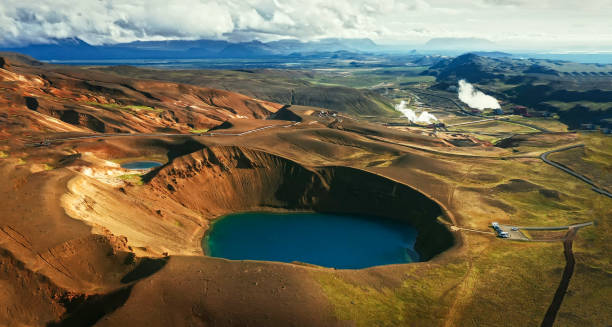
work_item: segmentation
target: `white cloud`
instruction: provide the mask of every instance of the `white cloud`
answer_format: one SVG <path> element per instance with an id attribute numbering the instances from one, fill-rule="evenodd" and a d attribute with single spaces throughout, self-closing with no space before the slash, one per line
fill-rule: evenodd
<path id="1" fill-rule="evenodd" d="M 363 0 L 176 0 L 80 0 L 9 0 L 0 2 L 0 44 L 18 44 L 47 41 L 54 38 L 77 37 L 94 44 L 147 40 L 212 38 L 221 39 L 261 39 L 298 38 L 306 40 L 328 37 L 367 37 L 382 41 L 402 41 L 423 42 L 432 37 L 482 37 L 507 45 L 526 44 L 545 46 L 549 44 L 583 44 L 597 46 L 612 44 L 612 27 L 608 19 L 612 13 L 611 0 L 562 1 L 558 0 Z"/>

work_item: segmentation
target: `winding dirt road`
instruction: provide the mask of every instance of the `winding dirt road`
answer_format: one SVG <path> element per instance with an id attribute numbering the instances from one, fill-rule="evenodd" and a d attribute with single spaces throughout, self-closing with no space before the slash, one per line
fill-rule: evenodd
<path id="1" fill-rule="evenodd" d="M 103 133 L 91 135 L 77 136 L 73 137 L 49 139 L 44 141 L 48 143 L 67 141 L 71 140 L 90 139 L 102 138 L 119 137 L 174 137 L 197 136 L 241 136 L 267 129 L 276 127 L 281 128 L 286 128 L 298 125 L 301 122 L 296 122 L 286 125 L 271 125 L 248 130 L 243 132 L 235 133 L 222 133 L 218 132 L 202 133 L 191 133 L 187 134 L 181 133 Z M 49 144 L 41 143 L 30 143 L 29 146 L 44 146 Z"/>
<path id="2" fill-rule="evenodd" d="M 601 188 L 596 184 L 588 178 L 578 173 L 563 165 L 556 162 L 552 161 L 547 158 L 549 154 L 557 152 L 565 151 L 571 149 L 580 147 L 584 147 L 584 144 L 579 144 L 545 152 L 540 155 L 540 159 L 546 163 L 563 171 L 575 177 L 592 186 L 592 190 L 596 192 L 609 197 L 612 198 L 612 193 L 609 192 Z"/>

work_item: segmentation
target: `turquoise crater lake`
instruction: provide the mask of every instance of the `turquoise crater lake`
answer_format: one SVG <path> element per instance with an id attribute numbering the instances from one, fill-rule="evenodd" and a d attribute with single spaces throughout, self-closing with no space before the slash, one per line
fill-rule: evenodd
<path id="1" fill-rule="evenodd" d="M 420 259 L 414 248 L 417 233 L 416 229 L 405 223 L 378 218 L 349 215 L 306 213 L 277 214 L 271 213 L 241 213 L 225 216 L 214 222 L 202 243 L 205 253 L 210 256 L 236 260 L 255 260 L 289 262 L 297 261 L 327 267 L 346 269 L 355 269 L 382 265 L 414 262 Z"/>
<path id="2" fill-rule="evenodd" d="M 136 170 L 144 170 L 154 168 L 162 165 L 162 163 L 154 161 L 131 161 L 133 162 L 129 162 L 121 164 L 121 167 L 125 169 Z"/>

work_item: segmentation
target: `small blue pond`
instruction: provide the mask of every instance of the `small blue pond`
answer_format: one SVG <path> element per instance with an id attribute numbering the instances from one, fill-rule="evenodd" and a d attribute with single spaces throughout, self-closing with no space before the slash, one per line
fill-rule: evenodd
<path id="1" fill-rule="evenodd" d="M 135 170 L 151 169 L 162 165 L 162 163 L 154 161 L 132 161 L 134 162 L 129 162 L 121 164 L 121 167 L 126 169 Z"/>
<path id="2" fill-rule="evenodd" d="M 242 213 L 225 216 L 214 223 L 202 242 L 205 253 L 211 256 L 237 260 L 257 260 L 287 262 L 299 261 L 326 267 L 353 269 L 382 265 L 414 262 L 420 259 L 414 248 L 417 233 L 415 229 L 407 224 L 388 220 L 349 215 L 336 215 L 312 213 L 275 214 L 269 213 Z"/>

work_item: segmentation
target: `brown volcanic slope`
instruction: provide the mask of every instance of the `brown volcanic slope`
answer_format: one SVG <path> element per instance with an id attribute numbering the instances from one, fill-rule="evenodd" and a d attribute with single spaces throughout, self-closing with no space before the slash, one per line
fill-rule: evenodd
<path id="1" fill-rule="evenodd" d="M 142 68 L 127 66 L 113 66 L 109 67 L 93 67 L 92 69 L 113 73 L 124 76 L 183 83 L 233 91 L 261 99 L 276 102 L 325 108 L 353 115 L 373 115 L 381 117 L 398 117 L 399 113 L 393 109 L 391 102 L 385 97 L 370 90 L 330 85 L 320 85 L 308 82 L 313 76 L 312 71 L 266 69 L 242 70 L 212 70 L 208 69 L 188 70 L 165 70 Z"/>
<path id="2" fill-rule="evenodd" d="M 517 243 L 502 241 L 481 233 L 454 233 L 458 246 L 423 263 L 385 266 L 359 270 L 340 270 L 267 262 L 231 261 L 203 256 L 199 241 L 213 218 L 228 212 L 247 210 L 281 211 L 310 209 L 337 212 L 374 213 L 396 219 L 407 219 L 419 228 L 418 249 L 428 258 L 449 246 L 449 232 L 434 220 L 442 205 L 453 210 L 453 216 L 442 218 L 469 228 L 483 230 L 493 215 L 499 222 L 522 224 L 533 223 L 535 207 L 525 211 L 523 201 L 538 196 L 537 188 L 553 188 L 560 183 L 572 189 L 547 206 L 552 224 L 586 220 L 593 211 L 605 214 L 607 201 L 592 207 L 589 188 L 571 182 L 548 166 L 525 162 L 445 158 L 428 152 L 406 151 L 400 146 L 366 141 L 350 132 L 301 126 L 300 128 L 271 130 L 245 137 L 122 138 L 65 142 L 52 147 L 11 152 L 0 164 L 3 217 L 0 241 L 3 269 L 0 273 L 5 306 L 0 308 L 0 321 L 12 324 L 43 325 L 51 320 L 65 326 L 169 326 L 294 325 L 298 326 L 377 325 L 461 325 L 475 321 L 480 325 L 494 325 L 504 315 L 531 326 L 540 322 L 554 293 L 564 263 L 560 245 L 549 243 Z M 589 242 L 578 239 L 576 254 L 580 260 L 569 290 L 600 312 L 605 312 L 603 305 L 587 295 L 605 284 L 606 276 L 590 262 L 606 252 L 590 235 Z M 108 184 L 108 173 L 118 169 L 93 156 L 109 159 L 157 153 L 167 154 L 170 163 L 145 176 L 146 184 Z M 610 315 L 589 316 L 582 306 L 562 306 L 560 319 L 568 324 L 583 320 L 606 325 Z M 502 189 L 498 186 L 519 178 L 530 182 L 527 192 Z M 484 314 L 506 306 L 509 310 L 496 316 Z M 76 151 L 81 157 L 71 162 L 65 159 Z M 43 162 L 57 168 L 49 170 L 37 168 Z M 331 166 L 308 165 L 325 159 Z M 515 296 L 499 296 L 498 287 Z M 572 217 L 564 213 L 567 206 L 572 206 Z M 23 164 L 15 156 L 27 155 Z M 588 203 L 583 213 L 580 202 Z M 606 230 L 605 220 L 598 227 Z"/>
<path id="3" fill-rule="evenodd" d="M 2 130 L 5 138 L 0 147 L 0 325 L 119 326 L 454 326 L 539 325 L 554 295 L 565 265 L 562 246 L 557 243 L 511 242 L 495 238 L 486 226 L 493 220 L 508 224 L 556 226 L 598 219 L 597 228 L 584 228 L 574 243 L 576 270 L 555 322 L 561 326 L 583 325 L 610 326 L 612 314 L 608 309 L 610 291 L 609 241 L 612 200 L 595 195 L 588 186 L 533 158 L 499 159 L 512 151 L 483 144 L 467 148 L 456 147 L 433 136 L 391 129 L 345 117 L 342 123 L 300 112 L 302 123 L 281 129 L 282 122 L 231 118 L 231 110 L 211 105 L 203 112 L 224 113 L 233 122 L 225 132 L 233 133 L 271 124 L 278 126 L 242 136 L 141 136 L 59 141 L 44 147 L 24 147 L 14 140 L 30 126 L 53 131 L 91 131 L 85 123 L 74 125 L 27 108 L 24 93 L 48 94 L 50 102 L 69 105 L 83 103 L 71 97 L 52 95 L 54 89 L 71 95 L 72 90 L 53 87 L 48 76 L 58 83 L 97 84 L 108 76 L 86 76 L 80 69 L 49 66 L 29 66 L 10 56 L 2 73 L 14 79 L 3 83 Z M 299 264 L 226 260 L 204 256 L 200 240 L 214 218 L 227 213 L 242 210 L 355 212 L 408 221 L 418 227 L 417 249 L 429 261 L 356 270 L 338 270 Z M 128 79 L 124 82 L 140 91 L 133 93 L 120 83 L 111 84 L 122 92 L 78 90 L 121 102 L 120 106 L 85 105 L 76 109 L 103 119 L 117 119 L 112 126 L 186 130 L 189 124 L 161 119 L 169 112 L 189 112 L 144 96 L 141 91 L 159 98 L 167 91 L 133 87 L 145 82 Z M 167 164 L 141 177 L 106 160 L 126 160 L 137 157 L 160 159 Z M 542 151 L 586 136 L 573 134 L 568 138 L 547 134 L 550 142 L 532 139 L 529 151 Z M 164 112 L 141 108 L 139 114 L 123 112 L 128 104 L 147 105 Z M 442 222 L 463 228 L 449 232 Z M 256 100 L 245 99 L 243 103 L 262 104 Z"/>
<path id="4" fill-rule="evenodd" d="M 332 315 L 311 315 L 320 310 L 333 310 L 309 271 L 314 268 L 268 263 L 249 263 L 245 266 L 233 264 L 225 260 L 202 257 L 200 240 L 211 219 L 224 213 L 249 210 L 316 210 L 330 212 L 358 212 L 409 220 L 422 230 L 417 245 L 424 257 L 432 257 L 452 244 L 452 235 L 434 219 L 441 213 L 439 206 L 411 188 L 363 171 L 344 167 L 310 168 L 284 158 L 261 151 L 237 147 L 198 145 L 201 149 L 191 153 L 198 143 L 190 141 L 162 142 L 140 141 L 140 147 L 173 149 L 177 151 L 171 163 L 145 176 L 149 183 L 145 186 L 126 185 L 119 189 L 75 172 L 87 167 L 103 174 L 113 169 L 94 161 L 75 162 L 68 168 L 32 173 L 23 165 L 15 165 L 15 161 L 4 161 L 0 167 L 4 176 L 14 176 L 0 189 L 10 197 L 2 202 L 7 214 L 4 218 L 0 246 L 7 249 L 3 255 L 8 282 L 22 281 L 9 297 L 11 305 L 5 312 L 0 312 L 0 321 L 25 322 L 36 325 L 55 320 L 61 325 L 90 325 L 97 321 L 102 325 L 152 325 L 153 316 L 159 325 L 274 325 L 344 325 Z M 95 141 L 91 150 L 106 152 L 114 146 Z M 23 306 L 33 298 L 42 303 L 36 307 Z M 139 280 L 154 273 L 155 277 L 142 284 Z M 355 192 L 356 181 L 363 186 L 363 192 Z M 167 256 L 172 259 L 148 259 Z M 43 230 L 46 238 L 37 237 Z M 201 185 L 216 185 L 212 189 Z M 161 317 L 154 312 L 164 312 Z"/>
<path id="5" fill-rule="evenodd" d="M 191 130 L 207 129 L 233 118 L 264 118 L 279 109 L 281 105 L 255 99 L 235 93 L 207 88 L 181 84 L 155 81 L 136 80 L 98 72 L 69 67 L 43 64 L 24 56 L 8 53 L 0 53 L 1 62 L 0 73 L 0 123 L 4 127 L 0 131 L 0 135 L 7 135 L 7 129 L 11 129 L 12 133 L 61 132 L 103 132 L 107 133 L 122 132 L 187 132 Z"/>
<path id="6" fill-rule="evenodd" d="M 271 129 L 245 137 L 116 138 L 64 142 L 48 148 L 14 149 L 0 164 L 3 217 L 0 244 L 3 268 L 0 280 L 6 291 L 0 295 L 8 305 L 0 308 L 0 321 L 14 324 L 43 325 L 51 320 L 63 326 L 169 326 L 295 325 L 300 326 L 377 325 L 462 325 L 474 320 L 480 325 L 494 325 L 501 317 L 517 312 L 512 318 L 531 326 L 540 322 L 553 295 L 564 263 L 560 245 L 549 243 L 519 243 L 502 241 L 483 233 L 453 233 L 457 241 L 455 248 L 439 254 L 451 244 L 450 233 L 435 219 L 438 215 L 461 226 L 485 231 L 492 216 L 501 222 L 521 224 L 533 223 L 535 208 L 525 209 L 524 200 L 539 196 L 538 189 L 552 189 L 561 183 L 574 191 L 564 192 L 546 208 L 553 215 L 538 222 L 552 224 L 586 220 L 593 211 L 607 213 L 606 202 L 592 207 L 589 188 L 572 182 L 552 168 L 530 162 L 453 157 L 448 158 L 387 143 L 373 142 L 347 131 L 300 125 L 293 128 Z M 415 264 L 393 265 L 357 270 L 340 270 L 279 263 L 225 260 L 203 256 L 200 241 L 211 220 L 225 213 L 244 210 L 356 212 L 407 220 L 419 228 L 418 250 L 429 261 Z M 591 237 L 589 242 L 577 240 L 578 272 L 569 289 L 602 313 L 605 308 L 586 296 L 607 279 L 588 263 L 606 252 Z M 101 160 L 159 153 L 167 156 L 169 163 L 145 176 L 145 185 L 111 182 L 117 168 Z M 590 317 L 582 306 L 562 306 L 560 321 L 606 323 L 610 316 Z M 499 187 L 517 178 L 530 182 L 528 189 L 518 191 Z M 511 309 L 498 315 L 485 315 L 499 306 Z M 441 207 L 453 209 L 453 215 L 445 217 Z M 570 205 L 577 218 L 564 213 Z M 503 288 L 510 296 L 499 296 L 498 287 Z M 56 169 L 40 169 L 42 162 Z M 79 152 L 80 158 L 66 160 Z M 580 202 L 588 203 L 583 213 Z M 603 221 L 598 228 L 607 228 Z"/>

